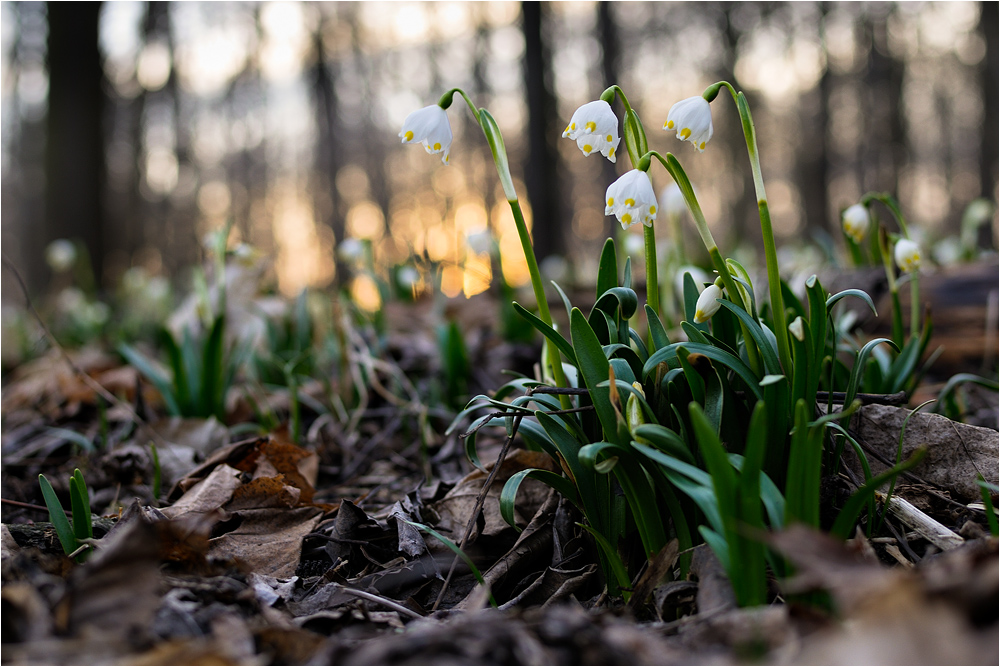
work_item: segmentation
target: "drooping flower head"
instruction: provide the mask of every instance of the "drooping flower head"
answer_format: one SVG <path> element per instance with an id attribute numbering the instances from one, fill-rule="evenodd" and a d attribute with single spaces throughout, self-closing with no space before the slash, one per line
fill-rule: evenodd
<path id="1" fill-rule="evenodd" d="M 451 127 L 445 110 L 437 104 L 433 104 L 410 113 L 404 121 L 402 129 L 398 135 L 402 139 L 402 143 L 409 143 L 420 142 L 429 154 L 442 153 L 442 163 L 449 164 L 450 148 L 453 138 Z"/>
<path id="2" fill-rule="evenodd" d="M 866 237 L 870 224 L 870 218 L 867 207 L 859 203 L 851 206 L 844 210 L 842 214 L 842 223 L 844 232 L 856 243 L 860 243 Z"/>
<path id="3" fill-rule="evenodd" d="M 618 120 L 608 102 L 601 100 L 597 100 L 585 104 L 578 108 L 574 113 L 562 136 L 576 141 L 583 154 L 588 156 L 593 152 L 598 151 L 612 162 L 616 162 L 616 152 L 620 139 L 618 135 Z"/>
<path id="4" fill-rule="evenodd" d="M 911 273 L 916 271 L 920 268 L 921 260 L 921 251 L 919 245 L 915 242 L 909 239 L 901 239 L 895 244 L 894 255 L 896 263 L 903 272 Z"/>
<path id="5" fill-rule="evenodd" d="M 721 303 L 717 300 L 722 297 L 722 289 L 714 283 L 703 290 L 696 303 L 696 311 L 694 317 L 694 324 L 700 324 L 707 322 L 721 307 Z"/>
<path id="6" fill-rule="evenodd" d="M 650 179 L 647 173 L 639 169 L 633 169 L 622 176 L 610 185 L 606 194 L 606 207 L 605 216 L 614 214 L 625 229 L 634 224 L 640 222 L 647 226 L 651 226 L 656 217 L 657 211 L 657 203 Z"/>
<path id="7" fill-rule="evenodd" d="M 663 130 L 676 131 L 676 138 L 683 141 L 690 141 L 698 152 L 703 152 L 713 133 L 712 117 L 709 102 L 700 96 L 695 96 L 680 101 L 674 104 L 669 111 Z"/>

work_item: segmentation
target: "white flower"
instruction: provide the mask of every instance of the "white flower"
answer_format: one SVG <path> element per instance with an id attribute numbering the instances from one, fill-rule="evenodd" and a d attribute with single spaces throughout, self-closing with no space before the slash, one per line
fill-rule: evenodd
<path id="1" fill-rule="evenodd" d="M 842 223 L 844 232 L 856 243 L 860 243 L 866 237 L 870 224 L 870 217 L 867 208 L 861 204 L 854 204 L 843 211 L 842 216 Z"/>
<path id="2" fill-rule="evenodd" d="M 583 154 L 587 156 L 597 150 L 612 162 L 616 162 L 616 150 L 620 141 L 618 134 L 618 120 L 611 108 L 610 104 L 602 100 L 597 100 L 583 105 L 576 110 L 562 136 L 576 141 Z"/>
<path id="3" fill-rule="evenodd" d="M 676 183 L 672 183 L 661 191 L 660 198 L 665 213 L 670 217 L 682 215 L 687 209 L 685 198 L 679 187 Z"/>
<path id="4" fill-rule="evenodd" d="M 625 236 L 624 245 L 625 254 L 630 256 L 637 257 L 643 256 L 645 245 L 643 236 L 636 234 L 630 233 Z"/>
<path id="5" fill-rule="evenodd" d="M 352 263 L 358 261 L 364 256 L 364 247 L 361 241 L 355 238 L 346 238 L 337 246 L 337 255 L 343 262 Z"/>
<path id="6" fill-rule="evenodd" d="M 436 104 L 434 104 L 410 113 L 404 121 L 402 129 L 398 135 L 402 139 L 402 143 L 421 142 L 429 154 L 443 153 L 442 160 L 444 164 L 449 164 L 450 147 L 453 137 L 449 121 L 445 110 Z"/>
<path id="7" fill-rule="evenodd" d="M 624 229 L 639 221 L 650 227 L 657 216 L 657 203 L 649 177 L 647 173 L 638 169 L 633 169 L 622 176 L 610 185 L 606 194 L 606 208 L 605 215 L 615 215 Z"/>
<path id="8" fill-rule="evenodd" d="M 77 256 L 76 248 L 71 241 L 64 239 L 58 239 L 49 244 L 45 251 L 45 255 L 46 261 L 52 270 L 59 273 L 67 271 L 75 264 Z"/>
<path id="9" fill-rule="evenodd" d="M 410 265 L 406 265 L 399 268 L 396 276 L 400 286 L 407 289 L 411 289 L 420 281 L 420 275 L 417 269 Z"/>
<path id="10" fill-rule="evenodd" d="M 710 105 L 702 96 L 694 96 L 675 103 L 670 109 L 663 130 L 676 130 L 677 139 L 691 141 L 697 151 L 702 152 L 713 134 L 713 129 Z"/>
<path id="11" fill-rule="evenodd" d="M 921 258 L 921 251 L 919 245 L 915 242 L 909 239 L 901 239 L 895 244 L 894 255 L 896 263 L 903 272 L 911 273 L 916 271 L 920 268 Z"/>
<path id="12" fill-rule="evenodd" d="M 721 304 L 717 299 L 722 298 L 722 289 L 713 283 L 704 290 L 699 297 L 696 303 L 696 310 L 694 318 L 694 324 L 700 324 L 706 322 L 721 308 Z"/>

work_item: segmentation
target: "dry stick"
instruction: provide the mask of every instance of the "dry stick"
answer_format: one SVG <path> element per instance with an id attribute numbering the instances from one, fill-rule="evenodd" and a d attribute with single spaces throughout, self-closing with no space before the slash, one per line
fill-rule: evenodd
<path id="1" fill-rule="evenodd" d="M 337 586 L 343 591 L 348 594 L 371 601 L 414 619 L 419 619 L 423 618 L 421 615 L 389 599 L 370 593 L 338 584 Z"/>
<path id="2" fill-rule="evenodd" d="M 458 546 L 460 551 L 464 549 L 484 505 L 486 497 L 498 472 L 502 466 L 513 440 L 517 433 L 523 414 L 519 414 L 514 417 L 511 432 L 505 440 L 493 468 L 489 473 L 482 489 L 477 497 L 476 503 L 462 539 Z M 460 557 L 457 553 L 453 560 L 441 590 L 430 611 L 433 612 L 437 610 L 449 586 Z M 526 395 L 534 393 L 532 388 L 527 390 Z"/>
<path id="3" fill-rule="evenodd" d="M 49 508 L 47 507 L 8 499 L 4 498 L 0 498 L 0 503 L 7 504 L 22 508 L 48 512 Z M 70 511 L 66 511 L 67 517 L 72 517 L 72 512 Z"/>
<path id="4" fill-rule="evenodd" d="M 25 298 L 26 306 L 42 329 L 45 336 L 75 374 L 89 387 L 111 404 L 123 408 L 135 422 L 144 425 L 160 446 L 166 443 L 165 439 L 127 403 L 119 399 L 93 378 L 76 365 L 64 348 L 54 336 L 34 306 L 26 285 L 21 275 L 10 259 L 4 254 L 1 255 L 3 264 L 9 269 L 18 282 Z"/>

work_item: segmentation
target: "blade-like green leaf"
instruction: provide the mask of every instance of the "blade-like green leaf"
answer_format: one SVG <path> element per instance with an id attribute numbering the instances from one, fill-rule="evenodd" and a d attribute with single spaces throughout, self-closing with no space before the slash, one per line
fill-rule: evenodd
<path id="1" fill-rule="evenodd" d="M 577 365 L 576 356 L 573 348 L 567 340 L 558 332 L 517 302 L 513 302 L 512 305 L 516 312 L 529 322 L 536 329 L 540 332 L 553 344 L 554 344 L 567 361 L 575 366 Z"/>
<path id="2" fill-rule="evenodd" d="M 501 491 L 500 502 L 501 515 L 506 522 L 520 532 L 522 529 L 516 525 L 514 513 L 517 492 L 520 485 L 527 476 L 544 483 L 552 488 L 576 505 L 580 504 L 579 498 L 572 483 L 564 477 L 547 470 L 530 468 L 519 471 L 510 477 Z"/>
<path id="3" fill-rule="evenodd" d="M 59 539 L 64 551 L 67 555 L 73 552 L 77 547 L 77 542 L 74 530 L 69 521 L 66 514 L 57 497 L 53 488 L 44 475 L 39 474 L 39 483 L 44 501 L 49 513 L 49 517 Z"/>

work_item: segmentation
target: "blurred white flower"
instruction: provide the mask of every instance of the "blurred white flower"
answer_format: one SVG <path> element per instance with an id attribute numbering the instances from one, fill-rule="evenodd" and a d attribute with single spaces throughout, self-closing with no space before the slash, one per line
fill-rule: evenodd
<path id="1" fill-rule="evenodd" d="M 615 215 L 624 229 L 635 223 L 640 222 L 647 226 L 651 226 L 656 217 L 657 211 L 657 203 L 649 177 L 647 173 L 638 169 L 633 169 L 622 176 L 610 185 L 606 194 L 606 208 L 605 215 Z"/>
<path id="2" fill-rule="evenodd" d="M 663 127 L 664 130 L 676 130 L 676 138 L 683 141 L 689 141 L 693 144 L 696 151 L 702 152 L 713 135 L 713 128 L 710 105 L 702 96 L 694 96 L 675 103 L 668 112 L 667 119 Z"/>
<path id="3" fill-rule="evenodd" d="M 643 256 L 645 244 L 644 243 L 644 239 L 641 235 L 630 233 L 625 235 L 624 244 L 625 253 L 630 256 Z"/>
<path id="4" fill-rule="evenodd" d="M 71 313 L 83 307 L 86 303 L 86 298 L 82 290 L 75 287 L 68 287 L 59 293 L 56 300 L 56 306 L 58 310 L 67 313 Z"/>
<path id="5" fill-rule="evenodd" d="M 911 273 L 916 271 L 920 268 L 921 260 L 921 250 L 919 245 L 915 242 L 909 239 L 901 239 L 895 244 L 894 255 L 896 263 L 903 272 Z"/>
<path id="6" fill-rule="evenodd" d="M 867 208 L 863 205 L 859 203 L 851 206 L 844 210 L 842 214 L 842 223 L 844 232 L 856 243 L 860 243 L 866 237 L 870 224 L 870 216 Z"/>
<path id="7" fill-rule="evenodd" d="M 672 183 L 661 191 L 660 198 L 662 209 L 668 216 L 676 216 L 681 215 L 687 211 L 686 201 L 679 187 L 676 183 Z"/>
<path id="8" fill-rule="evenodd" d="M 77 257 L 77 253 L 76 248 L 71 241 L 64 239 L 57 239 L 49 244 L 45 251 L 45 258 L 47 263 L 52 270 L 59 273 L 67 271 L 72 268 L 76 261 Z"/>
<path id="9" fill-rule="evenodd" d="M 360 261 L 364 255 L 364 247 L 362 242 L 356 238 L 350 237 L 342 240 L 337 247 L 337 254 L 341 261 L 349 263 Z"/>
<path id="10" fill-rule="evenodd" d="M 594 151 L 598 151 L 612 162 L 616 162 L 616 150 L 620 140 L 618 133 L 618 120 L 611 108 L 610 104 L 602 100 L 597 100 L 583 105 L 575 111 L 569 124 L 564 131 L 562 136 L 576 141 L 579 147 L 586 157 Z"/>
<path id="11" fill-rule="evenodd" d="M 713 283 L 704 290 L 699 297 L 696 303 L 696 311 L 694 317 L 694 324 L 700 324 L 707 322 L 721 307 L 721 303 L 717 300 L 722 297 L 722 289 Z"/>
<path id="12" fill-rule="evenodd" d="M 442 162 L 448 165 L 450 156 L 450 148 L 453 138 L 452 132 L 446 111 L 436 103 L 410 113 L 404 121 L 403 126 L 398 135 L 404 143 L 420 142 L 429 154 L 442 153 Z"/>
<path id="13" fill-rule="evenodd" d="M 564 282 L 569 273 L 569 265 L 566 259 L 560 255 L 550 255 L 541 260 L 539 265 L 539 269 L 543 277 L 547 280 L 559 283 Z"/>
<path id="14" fill-rule="evenodd" d="M 412 266 L 408 265 L 398 268 L 396 275 L 397 280 L 400 286 L 406 289 L 411 289 L 420 281 L 420 274 L 418 270 Z"/>

